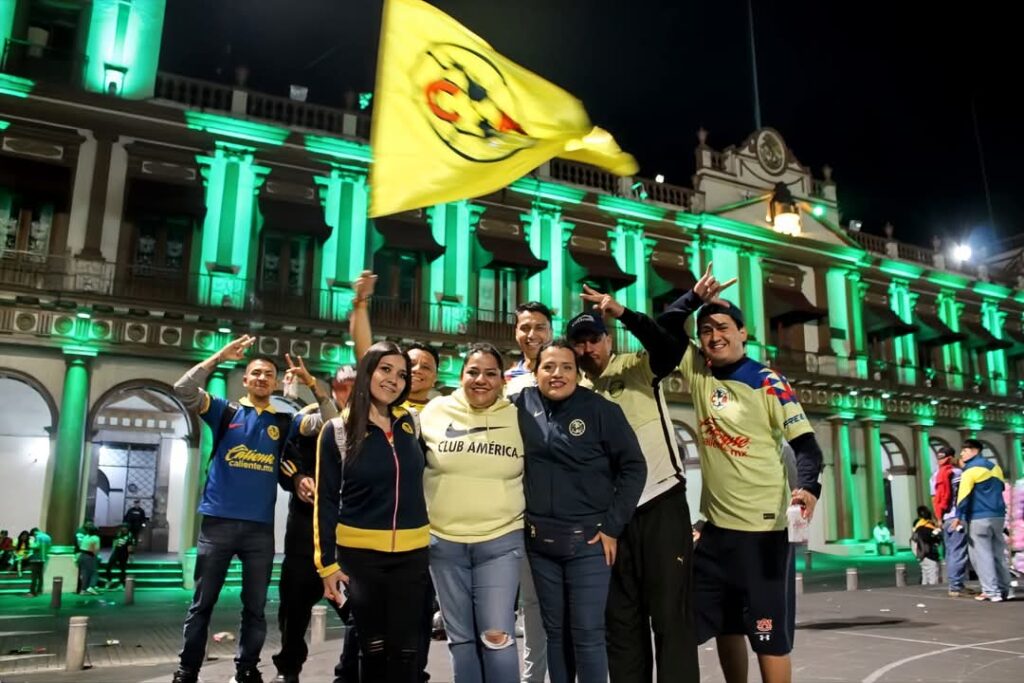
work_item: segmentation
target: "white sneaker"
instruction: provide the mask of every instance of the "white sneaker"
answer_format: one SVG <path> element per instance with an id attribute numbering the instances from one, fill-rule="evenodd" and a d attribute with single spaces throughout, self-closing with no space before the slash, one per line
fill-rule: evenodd
<path id="1" fill-rule="evenodd" d="M 993 595 L 988 597 L 988 601 L 995 603 L 1004 601 L 1004 598 L 1000 595 Z"/>

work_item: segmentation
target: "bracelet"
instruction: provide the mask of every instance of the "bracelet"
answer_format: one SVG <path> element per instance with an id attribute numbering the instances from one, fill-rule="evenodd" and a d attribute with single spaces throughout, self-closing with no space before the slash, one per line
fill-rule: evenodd
<path id="1" fill-rule="evenodd" d="M 317 382 L 314 378 L 311 382 L 306 385 L 307 387 L 311 389 L 315 389 L 317 385 Z"/>

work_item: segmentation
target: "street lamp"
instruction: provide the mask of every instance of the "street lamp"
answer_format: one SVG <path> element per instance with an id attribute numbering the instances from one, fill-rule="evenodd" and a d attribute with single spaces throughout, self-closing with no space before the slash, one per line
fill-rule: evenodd
<path id="1" fill-rule="evenodd" d="M 785 183 L 779 182 L 775 186 L 770 200 L 768 221 L 776 232 L 794 236 L 800 235 L 801 230 L 799 209 L 791 192 Z"/>
<path id="2" fill-rule="evenodd" d="M 955 262 L 962 262 L 969 261 L 972 256 L 972 250 L 969 244 L 965 243 L 961 243 L 953 246 L 952 256 Z"/>

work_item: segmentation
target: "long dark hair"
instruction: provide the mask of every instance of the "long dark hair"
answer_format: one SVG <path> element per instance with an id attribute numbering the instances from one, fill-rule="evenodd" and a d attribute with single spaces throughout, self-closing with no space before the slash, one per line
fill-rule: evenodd
<path id="1" fill-rule="evenodd" d="M 348 414 L 344 421 L 346 440 L 346 448 L 343 457 L 346 462 L 351 462 L 359 453 L 366 435 L 369 422 L 369 416 L 372 400 L 370 389 L 373 374 L 382 358 L 391 355 L 402 356 L 406 365 L 406 381 L 403 389 L 389 408 L 402 403 L 407 399 L 411 385 L 408 375 L 411 364 L 409 357 L 398 345 L 388 341 L 382 341 L 372 345 L 358 363 L 354 387 L 347 404 Z"/>

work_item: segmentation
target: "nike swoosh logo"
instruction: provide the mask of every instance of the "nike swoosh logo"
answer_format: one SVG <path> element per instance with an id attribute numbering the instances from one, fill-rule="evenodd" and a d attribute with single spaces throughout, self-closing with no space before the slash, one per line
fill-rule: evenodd
<path id="1" fill-rule="evenodd" d="M 238 428 L 243 426 L 243 423 L 231 423 L 228 425 L 228 429 L 233 429 Z"/>
<path id="2" fill-rule="evenodd" d="M 540 411 L 534 413 L 533 415 L 534 417 L 538 417 L 544 414 L 544 410 L 540 410 Z"/>
<path id="3" fill-rule="evenodd" d="M 505 428 L 500 426 L 492 427 L 476 427 L 464 429 L 456 429 L 452 423 L 450 423 L 445 432 L 445 437 L 451 439 L 463 437 L 472 434 L 486 431 L 489 429 L 493 430 Z"/>

